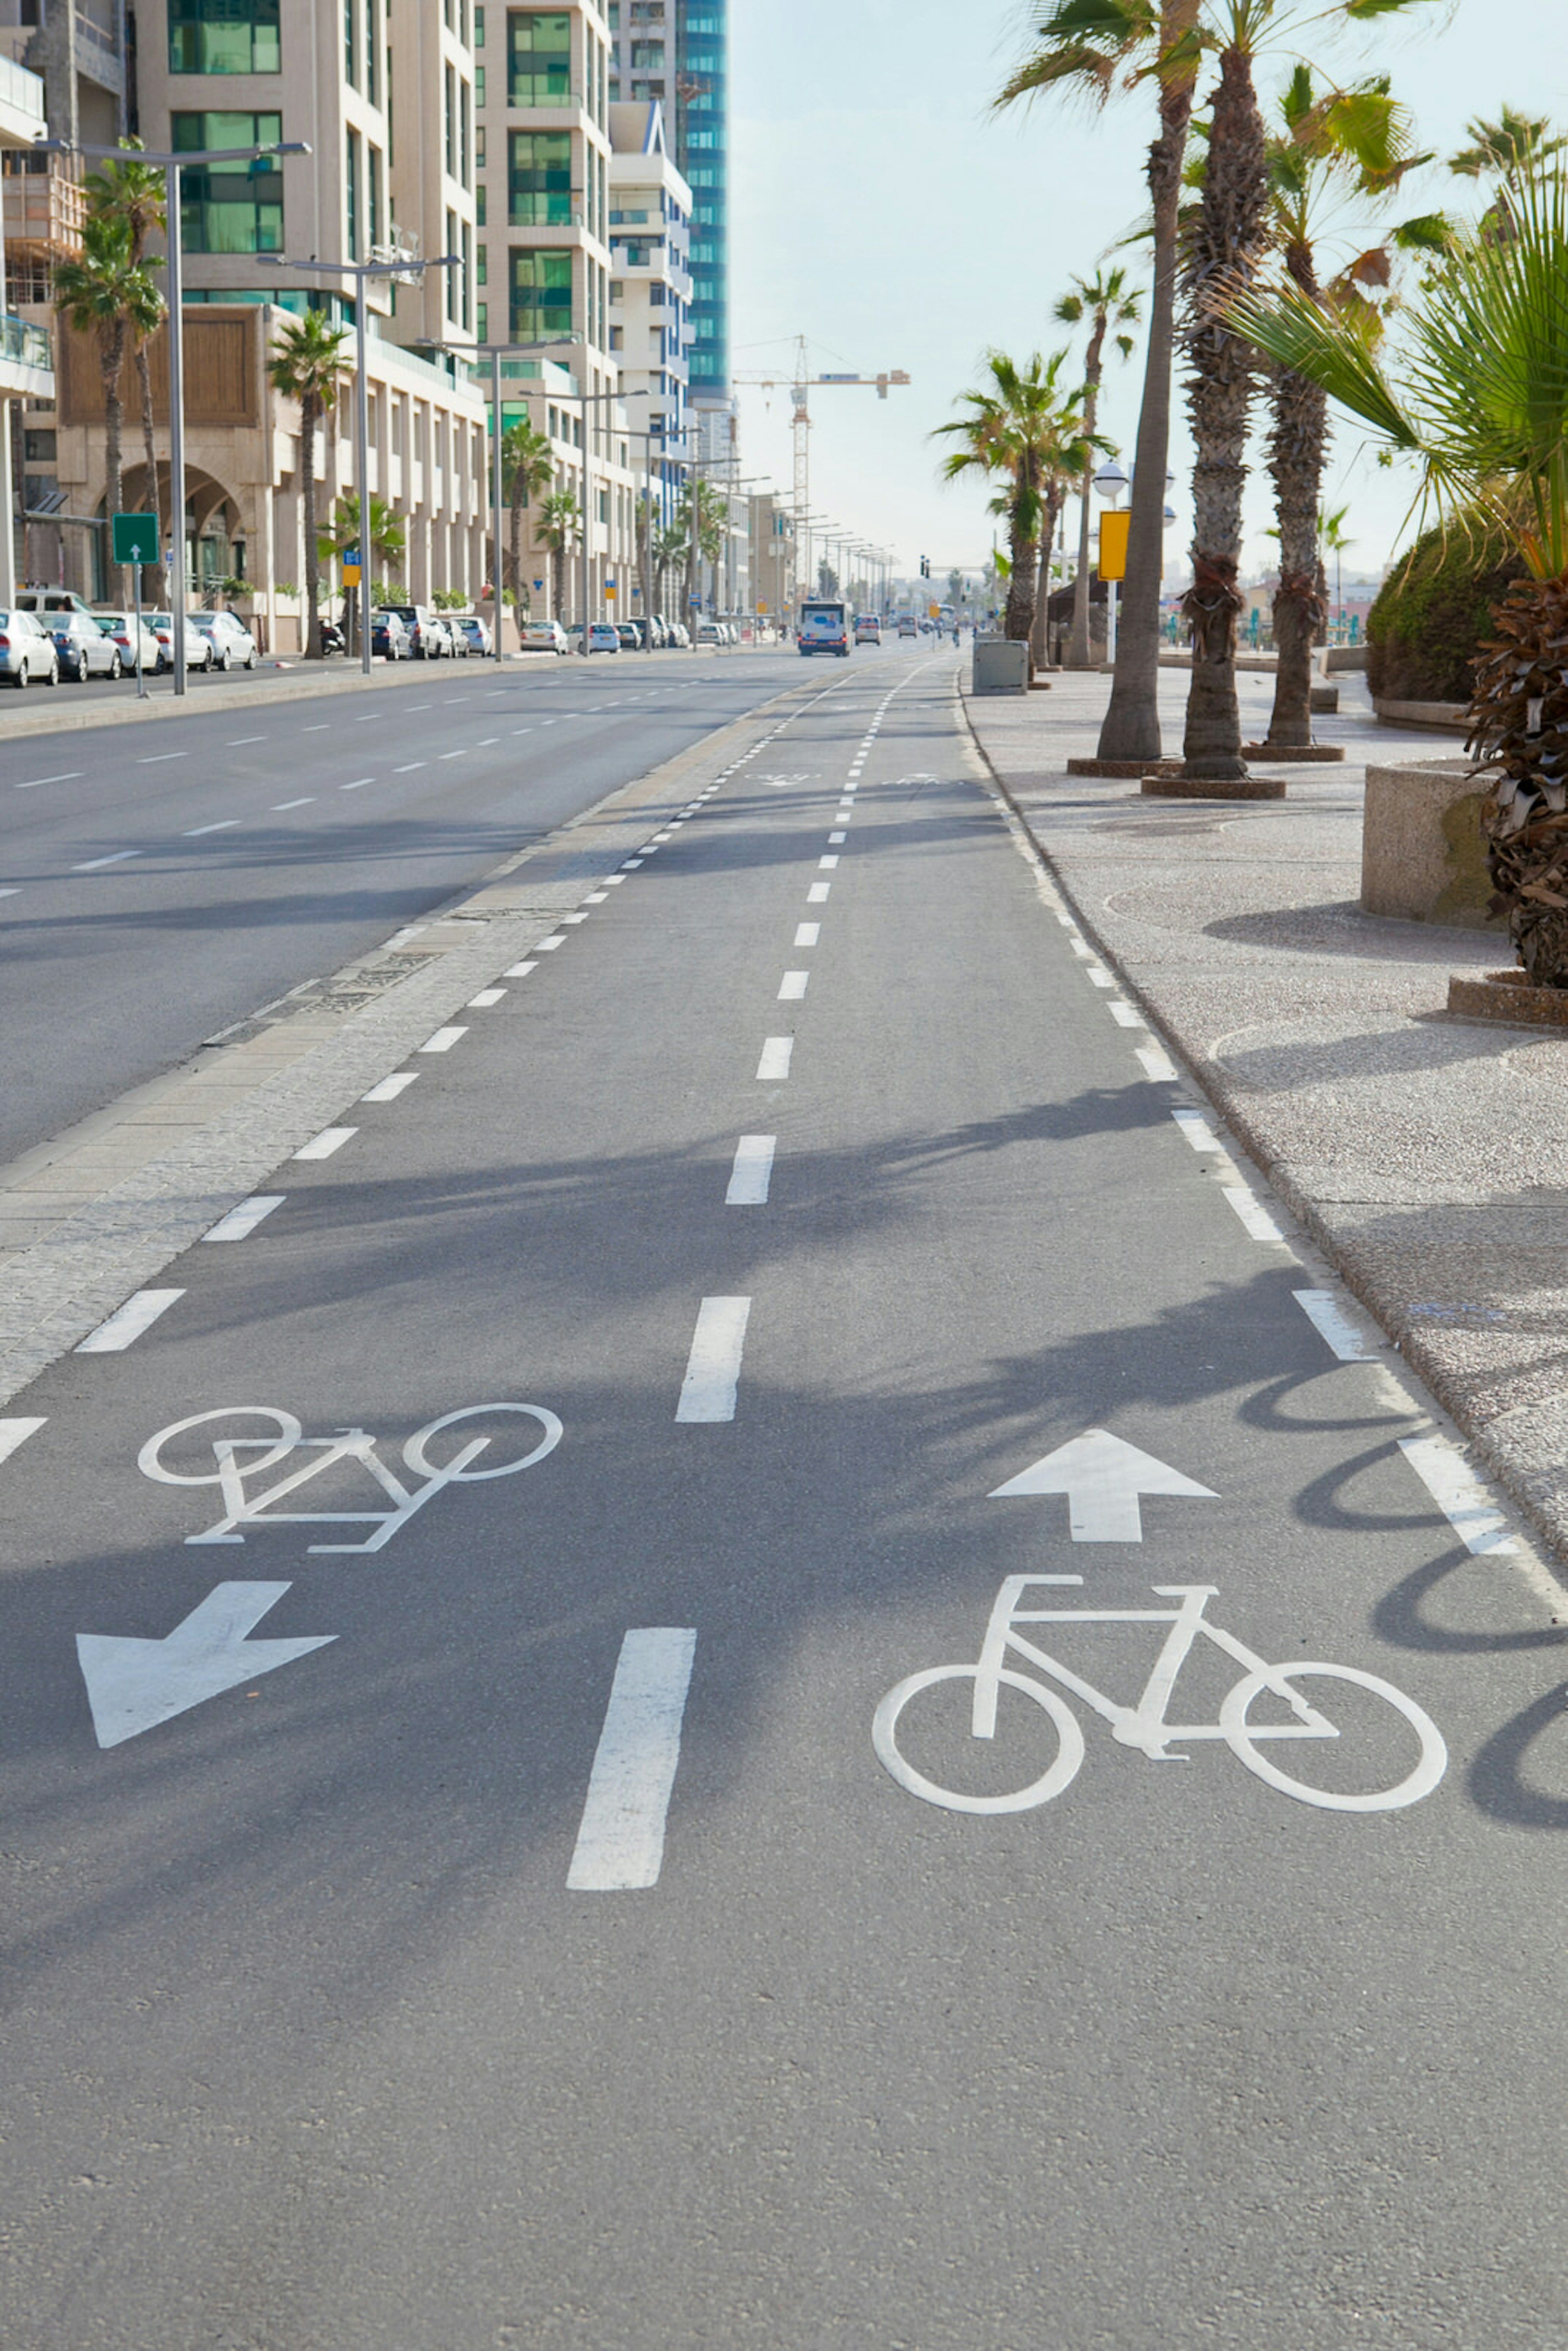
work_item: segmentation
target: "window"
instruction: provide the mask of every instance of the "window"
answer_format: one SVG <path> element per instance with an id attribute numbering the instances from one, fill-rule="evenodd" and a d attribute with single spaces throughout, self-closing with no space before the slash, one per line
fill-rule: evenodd
<path id="1" fill-rule="evenodd" d="M 640 68 L 663 72 L 665 61 L 664 42 L 634 41 L 631 44 L 631 63 L 633 70 Z"/>
<path id="2" fill-rule="evenodd" d="M 481 243 L 477 249 L 477 262 L 476 283 L 481 287 L 487 286 L 487 257 L 488 248 L 486 245 Z"/>
<path id="3" fill-rule="evenodd" d="M 273 73 L 280 71 L 279 0 L 169 0 L 169 68 L 172 73 Z"/>
<path id="4" fill-rule="evenodd" d="M 354 12 L 354 0 L 343 0 L 344 72 L 350 86 L 358 87 L 358 81 Z"/>
<path id="5" fill-rule="evenodd" d="M 476 104 L 481 111 L 486 103 L 486 68 L 481 64 L 475 68 L 475 88 Z M 482 127 L 479 132 L 480 149 L 480 160 L 483 161 L 483 143 L 484 134 Z"/>
<path id="6" fill-rule="evenodd" d="M 480 302 L 476 308 L 477 329 L 477 339 L 482 344 L 488 341 L 488 324 L 487 303 Z"/>
<path id="7" fill-rule="evenodd" d="M 444 169 L 448 178 L 457 177 L 455 79 L 452 66 L 444 67 Z"/>
<path id="8" fill-rule="evenodd" d="M 461 226 L 461 249 L 463 256 L 462 277 L 462 302 L 461 323 L 465 332 L 472 328 L 473 238 L 471 226 L 465 221 Z"/>
<path id="9" fill-rule="evenodd" d="M 486 166 L 487 159 L 486 126 L 480 121 L 476 127 L 476 159 L 477 167 L 482 170 Z M 479 102 L 483 104 L 482 94 Z"/>
<path id="10" fill-rule="evenodd" d="M 192 253 L 259 253 L 281 251 L 283 244 L 283 177 L 277 158 L 263 158 L 249 165 L 189 167 L 182 174 L 181 225 L 185 251 Z M 280 113 L 176 112 L 171 116 L 172 145 L 175 152 L 263 145 L 281 141 L 282 130 Z"/>
<path id="11" fill-rule="evenodd" d="M 511 11 L 508 15 L 508 103 L 514 106 L 566 105 L 571 103 L 570 73 L 570 16 L 567 11 Z"/>
<path id="12" fill-rule="evenodd" d="M 477 185 L 476 191 L 476 225 L 481 228 L 486 227 L 487 221 L 487 189 L 486 182 L 482 181 Z"/>
<path id="13" fill-rule="evenodd" d="M 345 194 L 348 250 L 350 260 L 358 261 L 363 258 L 362 246 L 361 200 L 361 135 L 356 130 L 350 129 L 347 131 Z"/>
<path id="14" fill-rule="evenodd" d="M 516 225 L 570 225 L 571 218 L 571 141 L 569 132 L 511 132 L 508 139 L 508 221 Z"/>
<path id="15" fill-rule="evenodd" d="M 376 22 L 377 0 L 363 0 L 364 71 L 364 85 L 366 96 L 373 105 L 377 102 L 377 59 L 378 48 Z"/>
<path id="16" fill-rule="evenodd" d="M 473 45 L 476 50 L 482 49 L 485 45 L 486 25 L 486 8 L 484 5 L 476 5 L 474 11 L 474 38 Z"/>
<path id="17" fill-rule="evenodd" d="M 619 351 L 623 350 L 623 330 L 621 327 L 612 325 L 609 331 L 609 347 L 612 351 Z"/>
<path id="18" fill-rule="evenodd" d="M 570 252 L 514 250 L 511 255 L 511 313 L 508 335 L 513 341 L 527 342 L 570 335 L 572 326 L 572 256 Z"/>

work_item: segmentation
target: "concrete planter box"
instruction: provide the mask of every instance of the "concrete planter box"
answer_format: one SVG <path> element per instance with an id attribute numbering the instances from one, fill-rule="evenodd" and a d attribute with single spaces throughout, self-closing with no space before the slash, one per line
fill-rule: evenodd
<path id="1" fill-rule="evenodd" d="M 974 643 L 971 692 L 977 695 L 1008 693 L 1027 693 L 1030 681 L 1029 648 L 1026 643 L 998 638 L 976 638 Z"/>
<path id="2" fill-rule="evenodd" d="M 1482 795 L 1464 760 L 1447 759 L 1400 766 L 1369 766 L 1366 770 L 1361 904 L 1368 913 L 1505 934 L 1506 921 L 1485 911 L 1493 888 L 1487 872 L 1479 823 Z"/>
<path id="3" fill-rule="evenodd" d="M 1469 732 L 1467 705 L 1375 698 L 1375 714 L 1379 723 L 1406 728 L 1422 728 L 1464 736 Z"/>

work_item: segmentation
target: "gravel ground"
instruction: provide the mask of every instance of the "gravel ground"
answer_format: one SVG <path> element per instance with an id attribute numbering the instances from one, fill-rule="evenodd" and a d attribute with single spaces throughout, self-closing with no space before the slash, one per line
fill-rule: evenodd
<path id="1" fill-rule="evenodd" d="M 1136 785 L 1069 777 L 1067 758 L 1092 753 L 1109 679 L 1058 674 L 1049 694 L 966 700 L 976 738 L 1102 949 L 1187 1062 L 1238 1138 L 1331 1253 L 1350 1283 L 1471 1437 L 1478 1455 L 1510 1487 L 1559 1556 L 1568 1556 L 1568 1040 L 1548 1032 L 1451 1018 L 1445 1009 L 1448 977 L 1511 962 L 1506 943 L 1479 933 L 1368 916 L 1358 904 L 1364 765 L 1451 755 L 1457 738 L 1378 726 L 1359 678 L 1342 679 L 1342 713 L 1318 722 L 1319 739 L 1345 743 L 1344 766 L 1289 768 L 1283 803 L 1144 800 Z M 1179 745 L 1186 676 L 1172 671 L 1161 678 L 1167 751 Z M 1242 680 L 1244 723 L 1261 732 L 1272 680 Z"/>

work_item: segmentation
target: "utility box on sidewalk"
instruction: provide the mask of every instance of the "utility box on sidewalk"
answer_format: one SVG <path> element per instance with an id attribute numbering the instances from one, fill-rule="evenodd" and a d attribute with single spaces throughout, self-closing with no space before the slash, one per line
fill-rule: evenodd
<path id="1" fill-rule="evenodd" d="M 976 695 L 1008 693 L 1027 694 L 1029 684 L 1029 648 L 1025 642 L 977 636 L 974 639 L 971 691 Z"/>

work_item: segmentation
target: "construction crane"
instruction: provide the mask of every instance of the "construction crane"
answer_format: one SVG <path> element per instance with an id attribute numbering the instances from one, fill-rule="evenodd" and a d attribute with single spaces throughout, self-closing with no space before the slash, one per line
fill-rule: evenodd
<path id="1" fill-rule="evenodd" d="M 852 372 L 811 372 L 807 338 L 795 338 L 795 364 L 792 375 L 787 378 L 779 373 L 737 373 L 734 381 L 772 390 L 787 383 L 792 402 L 793 466 L 793 503 L 798 561 L 810 577 L 808 529 L 810 511 L 809 448 L 810 417 L 808 392 L 811 387 L 874 387 L 879 399 L 886 399 L 890 386 L 907 386 L 912 379 L 902 369 L 872 374 Z"/>

